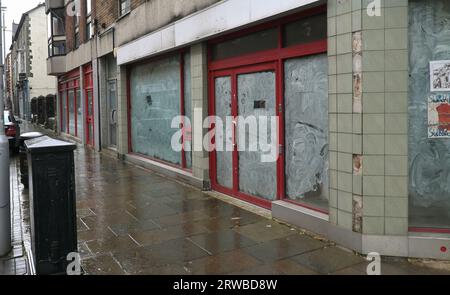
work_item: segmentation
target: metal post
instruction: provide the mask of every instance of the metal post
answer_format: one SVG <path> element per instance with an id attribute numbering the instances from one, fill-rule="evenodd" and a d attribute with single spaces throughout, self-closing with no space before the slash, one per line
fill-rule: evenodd
<path id="1" fill-rule="evenodd" d="M 4 86 L 3 79 L 4 72 L 3 57 L 3 38 L 0 36 L 0 257 L 8 254 L 11 249 L 11 229 L 10 206 L 10 170 L 9 166 L 10 162 L 9 157 L 9 144 L 8 139 L 5 134 L 4 123 L 4 94 L 3 90 Z M 2 14 L 0 11 L 0 24 L 2 24 Z M 2 6 L 0 0 L 0 7 Z"/>

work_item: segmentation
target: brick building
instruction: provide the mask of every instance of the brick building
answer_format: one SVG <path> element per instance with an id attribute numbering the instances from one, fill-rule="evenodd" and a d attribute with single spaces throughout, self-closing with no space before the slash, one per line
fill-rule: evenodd
<path id="1" fill-rule="evenodd" d="M 206 190 L 212 190 L 271 210 L 273 217 L 315 232 L 362 253 L 377 252 L 384 255 L 449 259 L 450 237 L 450 172 L 448 130 L 427 120 L 430 108 L 448 101 L 444 71 L 450 57 L 450 6 L 447 1 L 403 0 L 376 1 L 356 0 L 303 0 L 259 1 L 247 0 L 195 0 L 105 1 L 79 2 L 47 0 L 47 13 L 55 19 L 49 47 L 48 72 L 59 77 L 59 130 L 97 149 Z M 280 122 L 273 131 L 277 136 L 269 145 L 278 155 L 274 162 L 261 161 L 264 151 L 248 152 L 238 149 L 238 117 L 276 117 Z M 209 150 L 202 146 L 203 139 L 211 143 L 211 130 L 202 125 L 209 115 L 233 121 L 223 131 L 233 148 L 229 151 Z M 181 149 L 174 149 L 172 137 L 177 132 L 172 119 L 184 115 L 183 127 Z M 446 118 L 439 110 L 449 109 L 441 106 L 432 118 Z M 66 14 L 74 6 L 79 16 L 75 18 Z M 65 32 L 54 32 L 57 25 Z M 437 91 L 429 84 L 442 87 Z"/>

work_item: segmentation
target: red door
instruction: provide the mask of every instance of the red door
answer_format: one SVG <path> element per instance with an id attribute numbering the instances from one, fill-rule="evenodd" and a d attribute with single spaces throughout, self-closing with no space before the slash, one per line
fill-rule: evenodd
<path id="1" fill-rule="evenodd" d="M 93 146 L 94 144 L 94 109 L 93 98 L 93 94 L 92 90 L 86 90 L 86 94 L 85 92 L 86 98 L 86 143 L 89 145 Z"/>
<path id="2" fill-rule="evenodd" d="M 86 129 L 85 133 L 86 137 L 86 145 L 94 146 L 95 141 L 94 138 L 94 109 L 93 86 L 93 77 L 92 73 L 93 73 L 91 64 L 84 67 L 84 82 L 85 104 L 85 117 Z"/>
<path id="3" fill-rule="evenodd" d="M 215 128 L 222 128 L 222 132 L 216 135 L 215 142 L 216 150 L 212 152 L 212 179 L 214 189 L 267 208 L 271 208 L 271 203 L 279 198 L 278 188 L 280 183 L 278 160 L 268 161 L 263 160 L 264 153 L 261 149 L 261 140 L 260 136 L 261 120 L 266 120 L 269 133 L 272 120 L 277 116 L 278 95 L 277 70 L 277 63 L 268 63 L 260 65 L 243 67 L 221 71 L 215 71 L 212 76 L 211 87 L 213 101 L 211 105 L 211 115 L 219 117 L 222 124 L 216 124 Z M 272 145 L 276 151 L 279 144 L 279 131 L 280 124 L 276 125 L 276 134 L 269 134 L 268 139 L 267 143 Z M 257 128 L 252 128 L 245 123 L 257 122 Z"/>

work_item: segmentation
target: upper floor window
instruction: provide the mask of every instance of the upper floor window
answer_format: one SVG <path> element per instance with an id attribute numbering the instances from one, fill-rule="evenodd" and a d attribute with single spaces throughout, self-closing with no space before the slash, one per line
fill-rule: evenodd
<path id="1" fill-rule="evenodd" d="M 80 17 L 79 13 L 76 13 L 73 17 L 74 35 L 74 42 L 73 44 L 75 49 L 77 49 L 80 45 L 80 32 L 79 34 Z M 76 12 L 81 12 L 79 4 L 80 6 L 79 0 L 75 0 L 74 3 Z"/>
<path id="2" fill-rule="evenodd" d="M 63 55 L 66 53 L 66 48 L 65 25 L 65 9 L 56 9 L 50 11 L 48 15 L 48 53 L 49 57 Z"/>
<path id="3" fill-rule="evenodd" d="M 91 15 L 92 11 L 92 1 L 90 0 L 86 0 L 86 14 L 87 16 Z"/>
<path id="4" fill-rule="evenodd" d="M 92 38 L 94 34 L 93 24 L 92 19 L 92 1 L 90 0 L 86 0 L 86 31 L 85 29 L 86 36 L 86 40 L 88 40 Z"/>
<path id="5" fill-rule="evenodd" d="M 57 9 L 49 12 L 48 17 L 48 36 L 49 38 L 53 36 L 64 36 L 65 34 L 65 20 L 64 9 Z"/>
<path id="6" fill-rule="evenodd" d="M 131 0 L 119 0 L 119 16 L 122 16 L 130 12 L 131 8 Z"/>

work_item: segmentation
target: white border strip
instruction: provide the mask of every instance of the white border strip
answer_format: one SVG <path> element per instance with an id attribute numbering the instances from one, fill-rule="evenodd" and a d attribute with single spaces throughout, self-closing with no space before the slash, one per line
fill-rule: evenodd
<path id="1" fill-rule="evenodd" d="M 117 61 L 118 65 L 122 65 L 146 58 L 159 53 L 186 45 L 225 32 L 253 23 L 260 21 L 266 18 L 287 12 L 294 9 L 321 1 L 319 0 L 280 0 L 272 1 L 250 0 L 225 0 L 203 10 L 188 16 L 161 29 L 124 45 L 120 46 L 117 51 Z"/>

